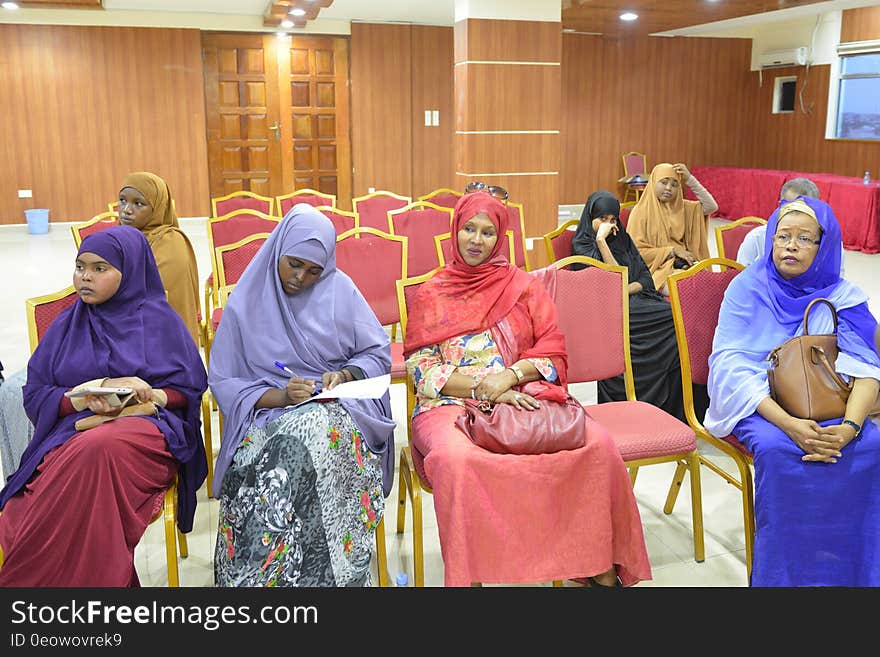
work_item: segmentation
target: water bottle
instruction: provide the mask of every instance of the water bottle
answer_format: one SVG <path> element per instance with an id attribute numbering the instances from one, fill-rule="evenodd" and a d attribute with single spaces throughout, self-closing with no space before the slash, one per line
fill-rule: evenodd
<path id="1" fill-rule="evenodd" d="M 869 171 L 865 171 L 863 179 L 863 184 L 868 186 L 871 182 L 870 173 Z"/>

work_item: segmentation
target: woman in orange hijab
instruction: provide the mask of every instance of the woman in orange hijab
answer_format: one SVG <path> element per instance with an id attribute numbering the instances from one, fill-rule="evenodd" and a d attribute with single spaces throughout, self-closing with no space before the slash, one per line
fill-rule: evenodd
<path id="1" fill-rule="evenodd" d="M 194 250 L 185 233 L 180 229 L 169 187 L 164 179 L 150 172 L 135 172 L 126 176 L 119 191 L 119 219 L 121 224 L 134 226 L 145 235 L 151 247 L 170 305 L 180 315 L 197 345 L 199 345 L 199 294 L 197 265 Z"/>
<path id="2" fill-rule="evenodd" d="M 630 214 L 627 230 L 651 272 L 656 289 L 666 295 L 666 279 L 676 269 L 686 269 L 698 261 L 709 257 L 708 242 L 708 217 L 717 210 L 718 206 L 711 194 L 701 185 L 684 164 L 661 163 L 654 167 L 645 190 Z M 691 188 L 698 200 L 694 201 L 683 198 L 683 184 Z"/>

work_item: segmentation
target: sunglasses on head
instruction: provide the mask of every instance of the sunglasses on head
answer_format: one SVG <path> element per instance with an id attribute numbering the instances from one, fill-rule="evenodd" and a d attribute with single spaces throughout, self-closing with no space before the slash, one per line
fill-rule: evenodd
<path id="1" fill-rule="evenodd" d="M 489 193 L 492 197 L 505 202 L 509 196 L 508 191 L 502 187 L 494 185 L 486 185 L 485 183 L 478 181 L 470 181 L 465 188 L 465 194 L 482 191 Z"/>

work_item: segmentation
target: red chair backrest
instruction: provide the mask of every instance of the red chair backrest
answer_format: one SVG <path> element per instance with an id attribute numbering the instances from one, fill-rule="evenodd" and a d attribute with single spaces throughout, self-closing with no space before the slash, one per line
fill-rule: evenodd
<path id="1" fill-rule="evenodd" d="M 280 213 L 283 217 L 294 205 L 301 203 L 306 203 L 315 207 L 322 206 L 332 206 L 335 202 L 334 197 L 317 194 L 309 194 L 305 193 L 285 198 L 278 198 L 278 202 L 280 207 Z"/>
<path id="2" fill-rule="evenodd" d="M 95 223 L 80 229 L 78 231 L 81 240 L 90 235 L 101 231 L 111 227 L 120 225 L 118 219 L 108 218 L 95 222 Z"/>
<path id="3" fill-rule="evenodd" d="M 443 207 L 454 208 L 456 204 L 462 195 L 457 193 L 449 192 L 441 192 L 431 196 L 420 197 L 420 200 L 427 201 Z"/>
<path id="4" fill-rule="evenodd" d="M 346 273 L 353 281 L 365 298 L 383 326 L 396 324 L 399 320 L 399 311 L 396 293 L 396 281 L 407 276 L 404 254 L 404 241 L 397 239 L 387 239 L 393 236 L 383 231 L 377 231 L 378 235 L 362 228 L 340 235 L 337 240 L 336 260 L 338 269 Z"/>
<path id="5" fill-rule="evenodd" d="M 319 210 L 333 223 L 337 236 L 349 230 L 359 227 L 355 217 L 342 214 L 338 211 L 327 206 L 318 205 Z"/>
<path id="6" fill-rule="evenodd" d="M 616 376 L 625 371 L 625 360 L 623 342 L 623 314 L 621 274 L 596 267 L 588 267 L 577 271 L 563 269 L 557 270 L 555 300 L 559 315 L 558 324 L 565 337 L 565 343 L 568 356 L 568 383 L 596 381 Z M 596 308 L 603 308 L 601 313 L 596 312 Z"/>
<path id="7" fill-rule="evenodd" d="M 645 174 L 645 159 L 643 155 L 639 154 L 628 154 L 624 157 L 625 165 L 625 171 L 627 176 L 632 176 L 636 174 Z"/>
<path id="8" fill-rule="evenodd" d="M 78 297 L 75 291 L 64 297 L 50 302 L 42 303 L 36 306 L 34 312 L 34 317 L 37 330 L 37 341 L 41 340 L 48 328 L 61 312 L 73 304 Z"/>
<path id="9" fill-rule="evenodd" d="M 572 243 L 576 231 L 572 230 L 564 230 L 558 235 L 552 238 L 551 240 L 555 261 L 572 255 Z"/>
<path id="10" fill-rule="evenodd" d="M 691 378 L 694 383 L 707 384 L 709 369 L 708 362 L 718 321 L 720 309 L 726 289 L 739 270 L 731 267 L 718 272 L 706 269 L 677 281 L 677 285 L 691 371 Z"/>
<path id="11" fill-rule="evenodd" d="M 266 217 L 259 214 L 241 213 L 229 217 L 223 216 L 210 219 L 208 223 L 212 244 L 214 248 L 234 243 L 250 235 L 266 232 L 272 232 L 279 223 L 279 219 Z"/>
<path id="12" fill-rule="evenodd" d="M 619 220 L 622 226 L 626 228 L 628 223 L 628 219 L 632 209 L 632 206 L 630 206 L 625 208 L 621 208 L 619 215 Z"/>
<path id="13" fill-rule="evenodd" d="M 397 210 L 409 204 L 410 198 L 400 199 L 393 196 L 379 195 L 361 199 L 353 199 L 354 211 L 358 213 L 360 227 L 368 227 L 375 228 L 384 232 L 388 230 L 387 212 L 390 210 Z"/>
<path id="14" fill-rule="evenodd" d="M 274 199 L 265 200 L 247 195 L 237 195 L 230 198 L 216 201 L 216 205 L 215 216 L 221 216 L 240 209 L 252 209 L 267 214 L 272 214 Z"/>
<path id="15" fill-rule="evenodd" d="M 451 212 L 428 207 L 414 208 L 393 213 L 389 220 L 389 233 L 406 236 L 408 240 L 407 246 L 408 254 L 408 276 L 413 277 L 426 273 L 437 266 L 437 257 L 434 236 L 450 232 Z"/>
<path id="16" fill-rule="evenodd" d="M 219 259 L 218 264 L 222 267 L 223 275 L 222 280 L 218 281 L 218 285 L 221 286 L 237 284 L 241 276 L 250 262 L 265 242 L 267 238 L 265 236 L 255 237 L 235 248 L 222 250 L 218 253 Z"/>
<path id="17" fill-rule="evenodd" d="M 731 259 L 735 259 L 738 253 L 739 249 L 747 234 L 752 230 L 762 224 L 758 222 L 753 223 L 746 223 L 721 231 L 724 253 L 717 255 Z"/>

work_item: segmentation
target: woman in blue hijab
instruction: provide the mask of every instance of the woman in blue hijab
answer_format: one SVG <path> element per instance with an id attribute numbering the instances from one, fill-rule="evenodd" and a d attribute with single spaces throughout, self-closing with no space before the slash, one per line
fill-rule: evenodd
<path id="1" fill-rule="evenodd" d="M 214 567 L 217 586 L 362 586 L 368 584 L 374 534 L 393 481 L 393 428 L 388 391 L 380 399 L 342 399 L 291 406 L 308 400 L 321 384 L 325 389 L 347 381 L 390 374 L 390 338 L 351 279 L 336 268 L 336 232 L 330 220 L 306 203 L 292 207 L 246 268 L 227 304 L 210 352 L 209 383 L 223 415 L 222 447 L 215 468 L 214 493 L 221 501 Z"/>
<path id="2" fill-rule="evenodd" d="M 206 478 L 207 464 L 199 416 L 201 397 L 208 384 L 199 352 L 179 314 L 169 305 L 152 251 L 144 235 L 134 227 L 118 226 L 85 237 L 76 256 L 73 283 L 79 298 L 52 322 L 29 361 L 23 394 L 25 411 L 36 429 L 18 467 L 0 493 L 0 563 L 0 586 L 126 586 L 139 584 L 133 561 L 133 550 L 161 505 L 164 490 L 178 477 L 178 526 L 183 533 L 191 531 L 196 504 L 196 492 Z M 138 402 L 154 402 L 149 414 L 115 418 L 92 427 L 95 415 L 114 415 L 106 398 L 91 396 L 70 399 L 64 393 L 72 389 L 99 386 L 132 388 Z"/>
<path id="3" fill-rule="evenodd" d="M 868 297 L 862 290 L 840 276 L 841 236 L 839 225 L 828 203 L 804 196 L 782 204 L 768 222 L 764 257 L 736 276 L 725 293 L 709 361 L 709 406 L 704 425 L 715 436 L 735 435 L 754 455 L 756 531 L 751 586 L 880 586 L 880 501 L 876 483 L 880 478 L 880 431 L 867 416 L 876 403 L 880 384 L 880 359 L 873 338 L 878 325 L 867 306 Z M 804 310 L 813 299 L 827 297 L 835 306 L 839 318 L 837 372 L 854 383 L 844 417 L 822 422 L 791 416 L 771 398 L 767 376 L 768 354 L 779 344 L 802 333 Z M 834 333 L 831 311 L 820 303 L 810 313 L 810 333 Z"/>

